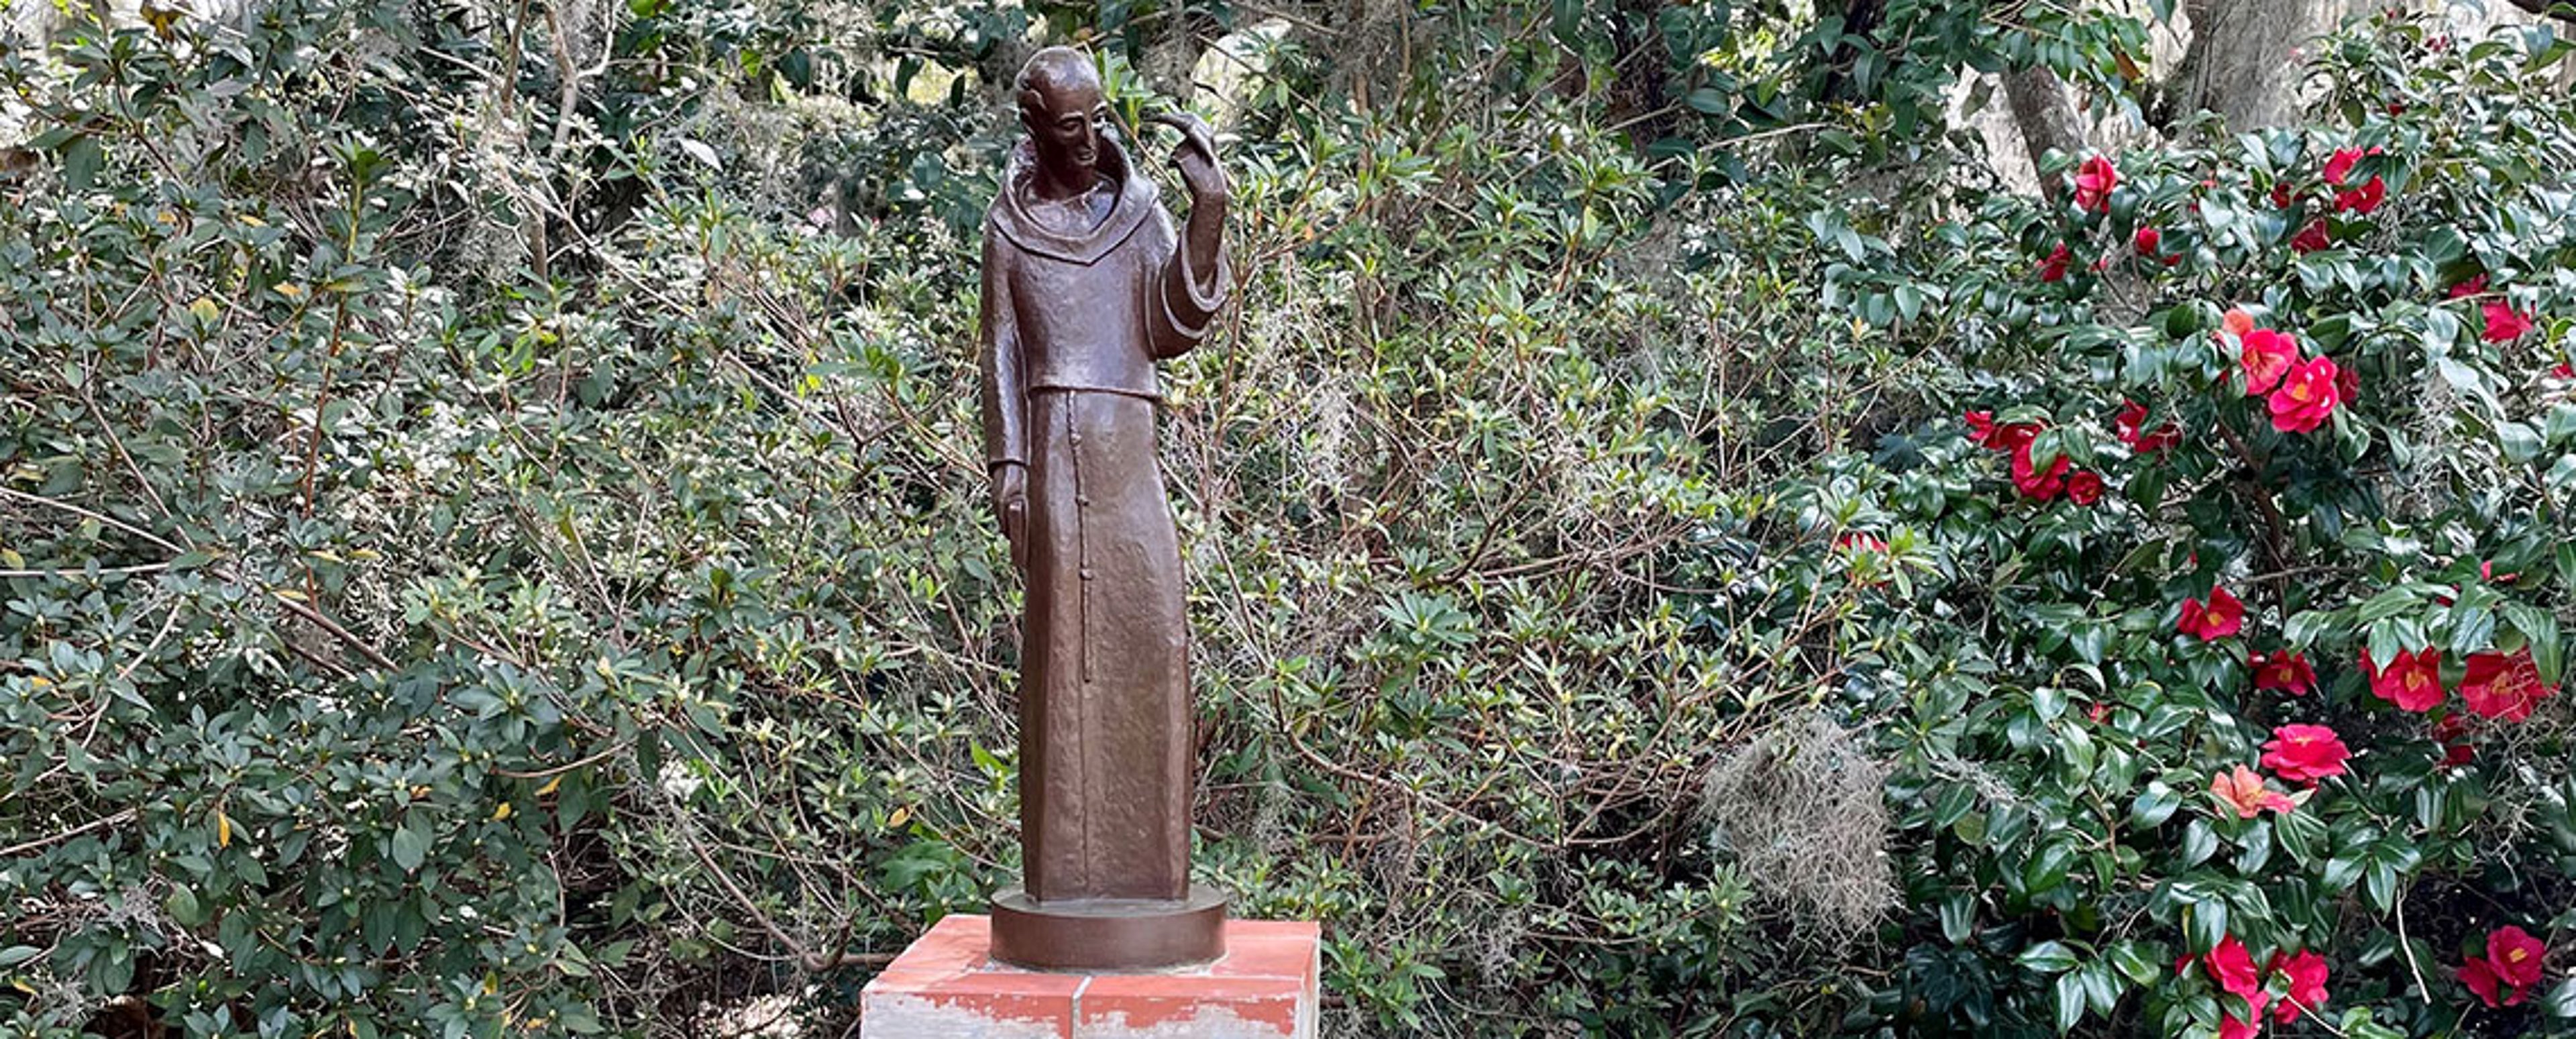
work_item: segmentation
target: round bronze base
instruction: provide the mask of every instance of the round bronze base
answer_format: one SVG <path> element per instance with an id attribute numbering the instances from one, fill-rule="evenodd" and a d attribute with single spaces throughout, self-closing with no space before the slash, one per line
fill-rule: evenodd
<path id="1" fill-rule="evenodd" d="M 1227 893 L 1210 885 L 1193 884 L 1185 900 L 1107 899 L 1037 902 L 1016 886 L 997 893 L 992 901 L 991 956 L 1014 966 L 1040 970 L 1093 972 L 1158 970 L 1202 964 L 1216 960 L 1225 953 L 1224 927 Z"/>

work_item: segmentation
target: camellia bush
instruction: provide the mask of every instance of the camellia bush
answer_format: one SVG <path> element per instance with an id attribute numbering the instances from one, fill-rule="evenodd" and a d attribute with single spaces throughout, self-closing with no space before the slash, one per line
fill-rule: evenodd
<path id="1" fill-rule="evenodd" d="M 2567 47 L 2544 33 L 2469 43 L 2383 19 L 2325 49 L 2331 123 L 2129 155 L 2067 157 L 2046 203 L 2001 196 L 1939 223 L 1901 212 L 1819 218 L 1837 300 L 1860 320 L 1961 364 L 1941 395 L 1961 410 L 1851 468 L 1852 489 L 1815 502 L 1866 538 L 1854 567 L 1903 577 L 1872 610 L 1900 698 L 1879 699 L 1906 836 L 1909 923 L 1901 971 L 1874 1005 L 1923 1029 L 1979 1034 L 2342 1035 L 2555 1034 L 2576 1026 L 2576 987 L 2561 968 L 2576 937 L 2576 797 L 2564 632 L 2576 611 L 2576 274 L 2576 112 L 2529 73 Z"/>

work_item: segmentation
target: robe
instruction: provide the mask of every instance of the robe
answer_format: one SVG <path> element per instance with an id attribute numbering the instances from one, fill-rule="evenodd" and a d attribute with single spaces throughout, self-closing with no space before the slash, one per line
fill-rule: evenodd
<path id="1" fill-rule="evenodd" d="M 1178 900 L 1188 896 L 1194 748 L 1183 574 L 1172 514 L 1156 459 L 1156 359 L 1177 356 L 1200 343 L 1229 286 L 1222 251 L 1212 277 L 1197 277 L 1151 182 L 1134 171 L 1116 142 L 1101 139 L 1099 172 L 1118 189 L 1108 215 L 1088 231 L 1069 234 L 1041 224 L 1024 208 L 1035 155 L 1023 140 L 985 223 L 980 341 L 987 464 L 1017 462 L 1027 466 L 1026 585 L 1019 711 L 1023 887 L 1037 903 L 1114 899 Z"/>

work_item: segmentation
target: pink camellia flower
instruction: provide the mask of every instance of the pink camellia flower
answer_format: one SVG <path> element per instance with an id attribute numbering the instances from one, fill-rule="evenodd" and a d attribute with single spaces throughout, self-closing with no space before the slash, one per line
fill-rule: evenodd
<path id="1" fill-rule="evenodd" d="M 2222 316 L 2222 322 L 2225 332 L 2241 339 L 2255 331 L 2255 323 L 2251 314 L 2241 308 L 2231 308 Z"/>
<path id="2" fill-rule="evenodd" d="M 2488 282 L 2487 274 L 2481 273 L 2472 278 L 2454 285 L 2448 291 L 2448 299 L 2458 299 L 2485 293 Z"/>
<path id="3" fill-rule="evenodd" d="M 2096 504 L 2104 494 L 2105 488 L 2104 482 L 2099 474 L 2091 471 L 2077 471 L 2067 478 L 2065 490 L 2070 501 L 2079 506 L 2090 506 Z"/>
<path id="4" fill-rule="evenodd" d="M 2576 363 L 2562 362 L 2556 366 L 2548 373 L 2550 377 L 2558 379 L 2576 379 Z"/>
<path id="5" fill-rule="evenodd" d="M 2222 587 L 2214 587 L 2206 606 L 2197 598 L 2186 598 L 2177 627 L 2182 633 L 2194 635 L 2207 642 L 2236 634 L 2242 629 L 2243 603 Z"/>
<path id="6" fill-rule="evenodd" d="M 2260 1016 L 2263 1002 L 2268 999 L 2268 993 L 2257 993 L 2263 998 L 2252 1001 L 2254 1022 L 2239 1019 L 2231 1012 L 2223 1012 L 2217 1035 L 2218 1039 L 2258 1039 L 2261 1033 Z"/>
<path id="7" fill-rule="evenodd" d="M 2330 727 L 2292 723 L 2274 729 L 2274 738 L 2264 745 L 2265 753 L 2259 762 L 2264 766 L 2272 769 L 2285 780 L 2309 784 L 2344 773 L 2351 752 Z"/>
<path id="8" fill-rule="evenodd" d="M 2149 454 L 2164 451 L 2178 444 L 2180 439 L 2180 430 L 2170 421 L 2150 432 L 2143 429 L 2149 415 L 2145 406 L 2133 401 L 2124 400 L 2122 409 L 2115 418 L 2115 428 L 2118 439 L 2139 454 Z"/>
<path id="9" fill-rule="evenodd" d="M 2038 270 L 2039 279 L 2046 283 L 2060 282 L 2065 278 L 2071 258 L 2068 246 L 2061 241 L 2043 261 Z"/>
<path id="10" fill-rule="evenodd" d="M 2418 651 L 2401 650 L 2385 669 L 2373 667 L 2365 649 L 2363 660 L 2365 674 L 2369 675 L 2373 694 L 2405 711 L 2417 713 L 2429 712 L 2447 697 L 2439 676 L 2441 653 L 2438 648 L 2428 647 Z"/>
<path id="11" fill-rule="evenodd" d="M 2470 655 L 2460 690 L 2470 710 L 2481 717 L 2514 721 L 2526 721 L 2537 704 L 2555 693 L 2555 687 L 2544 686 L 2530 649 L 2526 647 L 2510 655 L 2490 652 Z"/>
<path id="12" fill-rule="evenodd" d="M 2249 666 L 2254 670 L 2256 690 L 2276 690 L 2292 695 L 2305 695 L 2313 690 L 2315 679 L 2313 667 L 2302 654 L 2284 650 L 2273 654 L 2254 653 L 2249 659 Z"/>
<path id="13" fill-rule="evenodd" d="M 2283 333 L 2269 329 L 2254 329 L 2240 335 L 2240 367 L 2246 383 L 2246 395 L 2259 395 L 2274 387 L 2295 365 L 2299 352 L 2295 339 Z"/>
<path id="14" fill-rule="evenodd" d="M 2329 997 L 2325 986 L 2329 976 L 2329 968 L 2324 958 L 2312 950 L 2305 950 L 2286 958 L 2276 954 L 2271 965 L 2272 970 L 2283 975 L 2288 982 L 2287 997 L 2273 1007 L 2276 1022 L 2285 1024 L 2295 1020 L 2302 1013 L 2317 1015 L 2324 1009 Z"/>
<path id="15" fill-rule="evenodd" d="M 2105 157 L 2097 155 L 2085 161 L 2081 166 L 2075 178 L 2075 200 L 2079 208 L 2099 212 L 2108 211 L 2108 197 L 2118 181 L 2118 174 L 2112 163 Z"/>
<path id="16" fill-rule="evenodd" d="M 2012 480 L 2017 490 L 2025 496 L 2043 502 L 2052 500 L 2065 490 L 2067 473 L 2072 461 L 2062 454 L 2054 456 L 2046 471 L 2039 471 L 2033 459 L 2031 445 L 2026 443 L 2014 449 L 2012 461 Z"/>
<path id="17" fill-rule="evenodd" d="M 2253 819 L 2266 809 L 2279 813 L 2287 813 L 2295 809 L 2297 803 L 2284 794 L 2270 790 L 2259 772 L 2240 764 L 2232 767 L 2232 771 L 2214 774 L 2210 792 L 2225 808 L 2235 811 L 2242 819 Z"/>
<path id="18" fill-rule="evenodd" d="M 2305 227 L 2293 237 L 2291 244 L 2294 250 L 2301 254 L 2323 250 L 2331 247 L 2332 241 L 2330 229 L 2324 217 L 2319 217 Z"/>
<path id="19" fill-rule="evenodd" d="M 2493 300 L 2481 305 L 2484 322 L 2483 338 L 2489 342 L 2512 342 L 2532 330 L 2534 323 L 2532 315 L 2516 310 L 2507 301 Z"/>
<path id="20" fill-rule="evenodd" d="M 2323 425 L 2336 405 L 2337 367 L 2330 358 L 2319 357 L 2291 367 L 2278 388 L 2271 393 L 2267 400 L 2273 426 L 2283 433 L 2308 433 Z"/>

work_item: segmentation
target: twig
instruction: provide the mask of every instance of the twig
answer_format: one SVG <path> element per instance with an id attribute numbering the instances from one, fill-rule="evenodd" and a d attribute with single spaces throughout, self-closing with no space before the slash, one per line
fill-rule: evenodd
<path id="1" fill-rule="evenodd" d="M 100 576 L 127 576 L 167 569 L 171 564 L 165 561 L 153 563 L 114 567 L 102 567 L 93 571 L 86 568 L 60 568 L 0 569 L 0 578 L 68 579 L 86 576 L 94 572 Z"/>
<path id="2" fill-rule="evenodd" d="M 514 779 L 542 779 L 569 772 L 598 763 L 625 750 L 629 744 L 625 741 L 620 742 L 600 752 L 570 763 L 532 772 L 522 772 L 500 769 L 493 770 L 494 774 Z"/>
<path id="3" fill-rule="evenodd" d="M 135 808 L 128 808 L 48 837 L 26 842 L 0 850 L 0 858 L 11 858 L 108 826 L 131 820 L 139 811 Z"/>
<path id="4" fill-rule="evenodd" d="M 687 826 L 674 827 L 701 865 L 709 872 L 730 898 L 751 915 L 755 922 L 775 940 L 788 948 L 801 968 L 808 973 L 819 974 L 831 971 L 846 960 L 845 942 L 835 942 L 836 947 L 828 957 L 816 955 L 800 941 L 776 925 L 769 917 L 712 858 Z"/>

